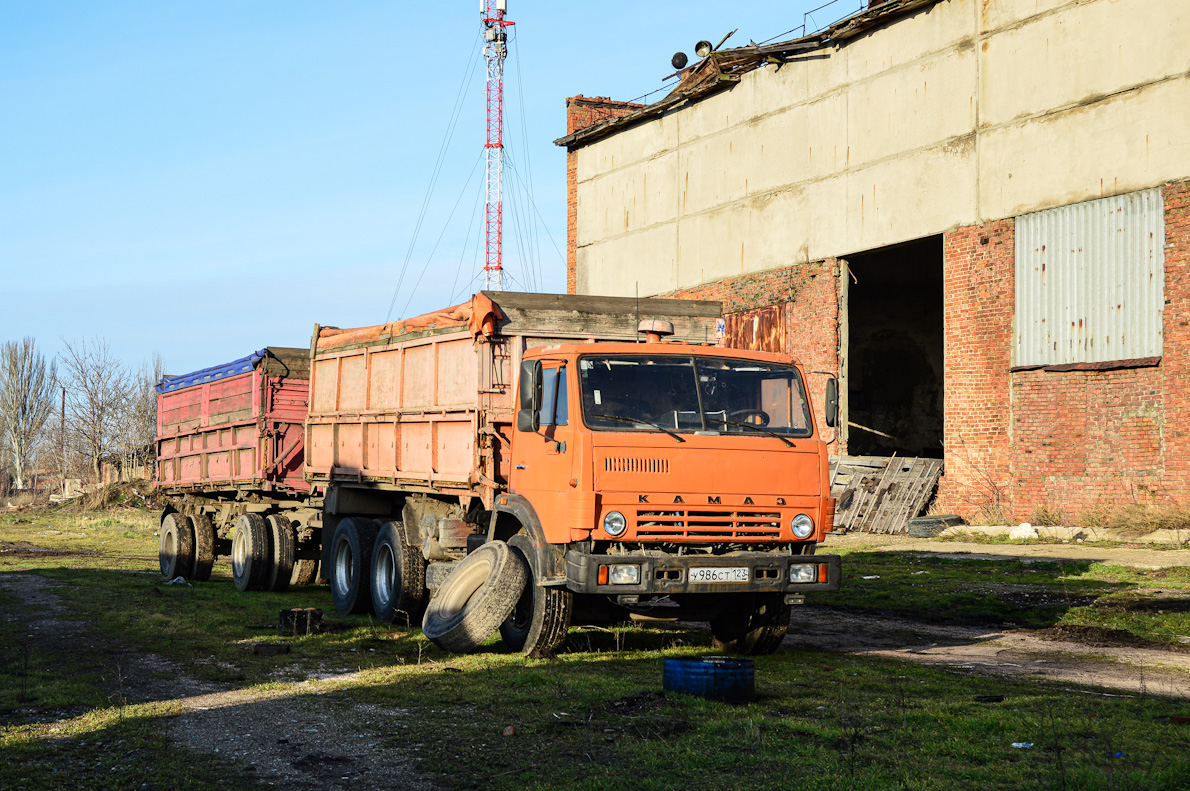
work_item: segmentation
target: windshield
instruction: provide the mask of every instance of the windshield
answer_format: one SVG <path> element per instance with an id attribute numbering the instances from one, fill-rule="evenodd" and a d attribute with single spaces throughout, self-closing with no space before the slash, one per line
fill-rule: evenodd
<path id="1" fill-rule="evenodd" d="M 813 431 L 800 374 L 793 367 L 713 357 L 695 357 L 626 355 L 622 356 L 583 356 L 579 363 L 584 420 L 590 428 L 600 430 L 676 431 L 681 432 L 704 431 L 723 433 L 772 433 L 791 436 L 809 436 Z"/>

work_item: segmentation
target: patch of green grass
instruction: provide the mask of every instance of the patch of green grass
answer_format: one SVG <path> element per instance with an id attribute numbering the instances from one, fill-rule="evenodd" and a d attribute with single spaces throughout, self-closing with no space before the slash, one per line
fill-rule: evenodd
<path id="1" fill-rule="evenodd" d="M 813 603 L 859 610 L 891 612 L 918 619 L 977 624 L 1008 624 L 1032 628 L 1088 626 L 1124 632 L 1143 642 L 1164 645 L 1181 645 L 1180 637 L 1190 636 L 1190 569 L 1179 567 L 1151 570 L 1085 561 L 962 560 L 910 553 L 850 551 L 845 555 L 843 588 L 836 593 L 814 595 Z"/>
<path id="2" fill-rule="evenodd" d="M 486 652 L 454 658 L 437 650 L 417 630 L 377 624 L 365 616 L 337 617 L 325 585 L 277 593 L 238 593 L 223 562 L 211 582 L 166 586 L 157 574 L 156 559 L 100 555 L 20 558 L 19 563 L 42 577 L 100 648 L 120 646 L 168 657 L 175 672 L 253 691 L 308 696 L 337 717 L 353 717 L 359 704 L 383 711 L 383 727 L 370 735 L 414 757 L 420 770 L 456 789 L 788 788 L 923 789 L 1182 789 L 1190 772 L 1190 728 L 1171 723 L 1169 716 L 1190 714 L 1184 701 L 1147 697 L 1109 697 L 1045 683 L 980 677 L 969 670 L 787 649 L 756 660 L 757 701 L 735 706 L 662 691 L 662 660 L 710 653 L 708 633 L 675 625 L 572 630 L 567 648 L 553 662 L 507 653 L 493 637 Z M 860 550 L 846 554 L 844 590 L 814 599 L 816 604 L 970 621 L 1054 626 L 1089 610 L 1104 613 L 1127 604 L 1131 624 L 1170 613 L 1142 608 L 1141 603 L 1165 602 L 1190 587 L 1190 569 L 1141 570 L 1102 564 L 956 560 Z M 163 722 L 177 711 L 175 704 L 122 705 L 107 694 L 111 680 L 93 672 L 71 679 L 78 669 L 60 660 L 46 663 L 39 687 L 52 691 L 0 720 L 0 787 L 36 791 L 64 788 L 214 788 L 250 786 L 253 778 L 214 756 L 185 754 L 170 743 Z M 286 639 L 275 634 L 278 609 L 319 606 L 334 629 L 322 634 Z M 256 642 L 285 643 L 290 653 L 263 657 L 250 649 Z M 7 644 L 18 631 L 16 622 L 0 620 L 0 639 Z M 978 703 L 979 695 L 1003 695 L 1000 703 Z M 151 689 L 153 679 L 140 679 L 140 690 Z"/>

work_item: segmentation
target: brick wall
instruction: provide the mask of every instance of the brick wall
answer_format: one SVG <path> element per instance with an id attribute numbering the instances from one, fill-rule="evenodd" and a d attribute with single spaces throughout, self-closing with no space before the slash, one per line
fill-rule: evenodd
<path id="1" fill-rule="evenodd" d="M 567 135 L 612 118 L 623 116 L 645 105 L 626 102 L 613 101 L 606 97 L 585 97 L 580 94 L 566 99 L 567 115 Z M 573 149 L 568 149 L 567 154 L 567 294 L 577 294 L 577 239 L 576 228 L 577 206 L 577 155 Z"/>
<path id="2" fill-rule="evenodd" d="M 1159 365 L 1103 371 L 1010 371 L 1014 301 L 1014 231 L 1012 219 L 946 233 L 944 246 L 946 307 L 945 443 L 946 473 L 939 487 L 939 508 L 967 515 L 998 508 L 1012 520 L 1030 520 L 1040 506 L 1061 515 L 1067 523 L 1080 523 L 1092 512 L 1111 511 L 1132 503 L 1190 504 L 1190 249 L 1190 183 L 1181 183 L 1164 188 L 1166 243 L 1163 355 Z"/>
<path id="3" fill-rule="evenodd" d="M 781 306 L 784 320 L 784 352 L 797 358 L 805 367 L 808 374 L 808 385 L 820 425 L 824 425 L 822 409 L 824 387 L 828 376 L 815 371 L 837 376 L 839 356 L 838 265 L 834 258 L 821 261 L 785 267 L 734 277 L 660 295 L 667 298 L 722 301 L 724 313 L 729 316 L 775 305 Z M 846 453 L 845 447 L 831 448 L 833 453 Z M 828 429 L 826 437 L 833 436 Z"/>
<path id="4" fill-rule="evenodd" d="M 1008 418 L 1014 294 L 1014 220 L 1010 219 L 959 229 L 944 234 L 943 253 L 944 335 L 944 452 L 946 472 L 939 485 L 939 506 L 945 511 L 966 514 L 999 506 L 1006 507 L 1010 486 Z"/>

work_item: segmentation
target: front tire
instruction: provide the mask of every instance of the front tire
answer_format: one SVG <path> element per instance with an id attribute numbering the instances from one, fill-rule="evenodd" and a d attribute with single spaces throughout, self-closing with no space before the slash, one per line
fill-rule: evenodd
<path id="1" fill-rule="evenodd" d="M 791 606 L 785 603 L 783 594 L 741 594 L 726 606 L 710 623 L 715 649 L 727 653 L 750 655 L 771 654 L 779 647 L 787 631 L 791 615 Z"/>
<path id="2" fill-rule="evenodd" d="M 342 520 L 335 529 L 331 544 L 329 578 L 332 595 L 337 611 L 344 615 L 366 613 L 371 603 L 370 580 L 372 552 L 378 530 L 374 520 L 358 517 L 350 517 Z"/>
<path id="3" fill-rule="evenodd" d="M 428 596 L 425 588 L 426 562 L 419 548 L 410 545 L 406 542 L 403 527 L 400 522 L 387 521 L 380 527 L 373 549 L 371 567 L 371 593 L 373 613 L 383 622 L 407 624 L 414 626 L 420 623 Z"/>
<path id="4" fill-rule="evenodd" d="M 565 645 L 572 616 L 574 596 L 571 592 L 563 588 L 545 587 L 537 584 L 541 576 L 534 563 L 536 557 L 530 537 L 523 532 L 512 537 L 508 542 L 510 549 L 523 563 L 527 572 L 527 580 L 512 614 L 500 625 L 500 632 L 503 642 L 509 649 L 527 654 L 535 652 L 552 653 Z"/>

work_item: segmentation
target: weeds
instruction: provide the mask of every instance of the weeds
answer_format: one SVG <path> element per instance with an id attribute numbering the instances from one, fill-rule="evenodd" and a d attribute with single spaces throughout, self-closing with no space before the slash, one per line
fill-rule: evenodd
<path id="1" fill-rule="evenodd" d="M 1064 518 L 1063 513 L 1044 504 L 1038 504 L 1033 511 L 1030 520 L 1033 525 L 1038 526 L 1056 526 L 1064 524 Z"/>

